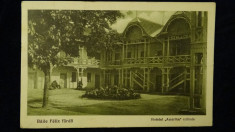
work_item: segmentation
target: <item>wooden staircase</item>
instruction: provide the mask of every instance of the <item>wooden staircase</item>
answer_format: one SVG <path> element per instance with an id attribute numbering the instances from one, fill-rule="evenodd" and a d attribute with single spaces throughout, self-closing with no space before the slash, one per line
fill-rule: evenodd
<path id="1" fill-rule="evenodd" d="M 183 73 L 181 73 L 172 79 L 171 79 L 169 83 L 169 87 L 168 92 L 170 92 L 177 88 L 178 86 L 184 83 L 185 83 L 186 79 L 186 75 L 183 71 Z"/>
<path id="2" fill-rule="evenodd" d="M 148 86 L 149 83 L 149 87 L 154 87 L 154 83 L 147 79 L 148 78 L 143 76 L 145 75 L 139 72 L 133 72 L 132 70 L 131 75 L 132 78 L 131 78 L 133 82 L 133 83 L 138 84 L 136 85 L 140 86 L 144 91 Z"/>

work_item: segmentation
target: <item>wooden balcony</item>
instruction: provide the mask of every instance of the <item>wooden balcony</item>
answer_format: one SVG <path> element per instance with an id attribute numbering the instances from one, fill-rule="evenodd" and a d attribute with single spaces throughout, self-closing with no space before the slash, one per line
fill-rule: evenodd
<path id="1" fill-rule="evenodd" d="M 67 65 L 72 66 L 76 66 L 85 67 L 98 68 L 100 63 L 100 61 L 96 59 L 93 58 L 89 59 L 74 58 L 68 58 L 71 59 L 70 63 Z"/>
<path id="2" fill-rule="evenodd" d="M 177 56 L 159 56 L 153 57 L 137 58 L 125 58 L 122 62 L 121 60 L 117 60 L 113 61 L 105 62 L 104 65 L 109 66 L 127 65 L 146 64 L 188 64 L 190 63 L 190 59 L 191 59 L 190 55 L 179 55 Z"/>
<path id="3" fill-rule="evenodd" d="M 173 64 L 177 64 L 190 63 L 190 56 L 188 55 L 181 55 L 177 56 L 162 56 L 154 57 L 138 58 L 128 58 L 124 59 L 124 64 L 160 64 L 164 63 L 171 64 L 171 63 Z"/>

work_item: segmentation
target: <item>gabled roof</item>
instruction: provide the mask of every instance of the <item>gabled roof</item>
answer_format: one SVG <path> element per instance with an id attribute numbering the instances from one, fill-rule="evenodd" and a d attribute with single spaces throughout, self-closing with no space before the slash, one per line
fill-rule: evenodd
<path id="1" fill-rule="evenodd" d="M 128 27 L 133 24 L 137 24 L 142 27 L 146 34 L 152 37 L 153 37 L 160 32 L 163 26 L 157 23 L 153 22 L 150 21 L 142 18 L 137 17 L 135 18 L 131 21 L 128 23 L 127 27 Z M 125 30 L 124 31 L 125 33 Z"/>
<path id="2" fill-rule="evenodd" d="M 130 21 L 127 26 L 125 30 L 124 29 L 124 34 L 128 28 L 129 27 L 134 24 L 138 24 L 144 31 L 146 34 L 152 37 L 156 37 L 160 35 L 165 33 L 166 27 L 168 26 L 172 19 L 173 19 L 180 16 L 186 18 L 187 20 L 190 16 L 190 13 L 186 11 L 178 11 L 176 12 L 168 18 L 167 19 L 165 24 L 163 25 L 147 20 L 139 17 L 137 17 Z"/>
<path id="3" fill-rule="evenodd" d="M 190 15 L 190 12 L 184 11 L 178 11 L 176 12 L 168 18 L 168 19 L 165 24 L 161 29 L 156 35 L 156 37 L 162 34 L 166 33 L 166 29 L 169 24 L 170 24 L 171 20 L 175 18 L 180 16 L 185 18 L 188 19 L 189 19 Z"/>

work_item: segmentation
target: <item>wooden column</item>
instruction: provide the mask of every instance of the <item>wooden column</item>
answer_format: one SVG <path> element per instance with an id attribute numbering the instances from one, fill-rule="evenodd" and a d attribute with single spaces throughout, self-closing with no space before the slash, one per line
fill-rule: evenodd
<path id="1" fill-rule="evenodd" d="M 164 68 L 160 69 L 162 70 L 162 88 L 161 92 L 164 93 L 165 81 L 165 69 Z"/>
<path id="2" fill-rule="evenodd" d="M 186 93 L 186 89 L 187 77 L 187 68 L 185 68 L 184 75 L 184 95 Z"/>
<path id="3" fill-rule="evenodd" d="M 150 77 L 150 68 L 147 68 L 147 90 L 149 93 L 150 89 L 149 83 L 150 79 L 149 81 Z"/>
<path id="4" fill-rule="evenodd" d="M 83 72 L 84 68 L 81 68 L 81 82 L 83 85 L 83 78 L 82 80 L 83 76 Z"/>
<path id="5" fill-rule="evenodd" d="M 165 56 L 165 39 L 162 44 L 162 49 L 163 47 L 162 52 L 163 50 L 162 55 Z"/>
<path id="6" fill-rule="evenodd" d="M 103 77 L 103 83 L 105 89 L 106 86 L 106 79 L 105 72 L 105 68 L 103 71 L 103 75 L 104 79 Z"/>
<path id="7" fill-rule="evenodd" d="M 130 70 L 129 73 L 130 74 L 129 77 L 130 84 L 130 88 L 132 88 L 132 78 L 131 69 L 128 70 Z"/>
<path id="8" fill-rule="evenodd" d="M 119 88 L 121 84 L 121 80 L 120 69 L 118 69 L 118 84 Z"/>
<path id="9" fill-rule="evenodd" d="M 166 71 L 166 91 L 169 92 L 169 84 L 170 80 L 169 79 L 169 70 L 171 69 L 167 68 Z"/>
<path id="10" fill-rule="evenodd" d="M 170 49 L 169 36 L 167 39 L 167 48 L 166 46 L 167 50 L 166 53 L 167 51 L 166 56 L 166 62 L 170 61 L 169 60 L 170 53 Z"/>
<path id="11" fill-rule="evenodd" d="M 201 106 L 204 112 L 206 113 L 206 102 L 207 104 L 206 99 L 206 89 L 207 91 L 206 86 L 206 74 L 207 76 L 206 72 L 207 70 L 206 63 L 206 59 L 205 61 L 206 55 L 204 50 L 204 52 L 203 56 L 204 54 L 203 59 L 204 59 L 203 62 L 203 70 L 202 68 L 203 72 L 202 85 L 202 102 Z"/>
<path id="12" fill-rule="evenodd" d="M 127 68 L 125 68 L 125 87 L 127 87 Z"/>
<path id="13" fill-rule="evenodd" d="M 128 55 L 128 45 L 126 45 L 126 59 Z"/>
<path id="14" fill-rule="evenodd" d="M 143 86 L 144 84 L 144 91 L 146 87 L 146 80 L 145 76 L 146 72 L 145 73 L 145 68 L 143 69 L 144 71 L 144 78 L 143 83 L 144 81 Z"/>
<path id="15" fill-rule="evenodd" d="M 125 57 L 125 53 L 124 50 L 125 52 L 124 47 L 124 43 L 122 46 L 122 61 L 123 61 Z"/>
<path id="16" fill-rule="evenodd" d="M 144 45 L 144 63 L 146 63 L 146 58 L 145 60 L 146 54 L 146 40 L 145 38 Z M 144 69 L 144 71 L 145 71 L 145 70 Z"/>
<path id="17" fill-rule="evenodd" d="M 147 57 L 151 56 L 150 55 L 150 51 L 149 53 L 150 49 L 150 40 L 147 40 L 147 46 L 148 44 L 147 53 Z"/>
<path id="18" fill-rule="evenodd" d="M 124 76 L 123 73 L 123 68 L 120 70 L 122 71 L 122 75 L 121 80 L 122 78 L 121 85 L 123 87 Z"/>
<path id="19" fill-rule="evenodd" d="M 80 74 L 79 76 L 80 71 L 79 73 L 79 69 L 80 68 L 76 67 L 77 73 L 77 88 L 78 86 L 79 80 Z"/>
<path id="20" fill-rule="evenodd" d="M 191 110 L 194 109 L 194 88 L 195 84 L 194 86 L 195 81 L 194 83 L 195 79 L 195 71 L 194 66 L 191 66 L 190 69 L 190 100 L 189 105 L 190 103 L 190 108 Z"/>
<path id="21" fill-rule="evenodd" d="M 170 56 L 170 49 L 169 51 L 170 48 L 169 37 L 167 39 L 167 56 Z"/>

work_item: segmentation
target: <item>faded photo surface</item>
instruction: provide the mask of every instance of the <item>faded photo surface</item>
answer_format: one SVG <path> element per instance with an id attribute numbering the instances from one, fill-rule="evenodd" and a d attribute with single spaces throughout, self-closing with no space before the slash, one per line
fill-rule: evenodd
<path id="1" fill-rule="evenodd" d="M 147 6 L 141 10 L 136 9 L 143 3 L 135 3 L 135 8 L 126 8 L 126 3 L 120 3 L 120 9 L 107 7 L 115 3 L 102 2 L 97 3 L 81 2 L 73 2 L 81 6 L 74 7 L 72 3 L 66 3 L 69 8 L 63 8 L 62 3 L 51 5 L 44 2 L 47 8 L 36 8 L 33 2 L 25 2 L 22 11 L 22 64 L 21 107 L 21 127 L 32 128 L 43 128 L 50 127 L 54 128 L 81 127 L 112 127 L 187 126 L 199 126 L 204 125 L 200 120 L 204 120 L 205 126 L 210 125 L 212 120 L 212 94 L 213 58 L 214 4 L 206 3 L 212 7 L 194 10 L 184 9 L 167 10 L 166 3 L 154 3 L 155 7 L 162 5 L 162 10 L 156 10 L 153 5 L 147 10 Z M 107 8 L 100 9 L 102 4 Z"/>

